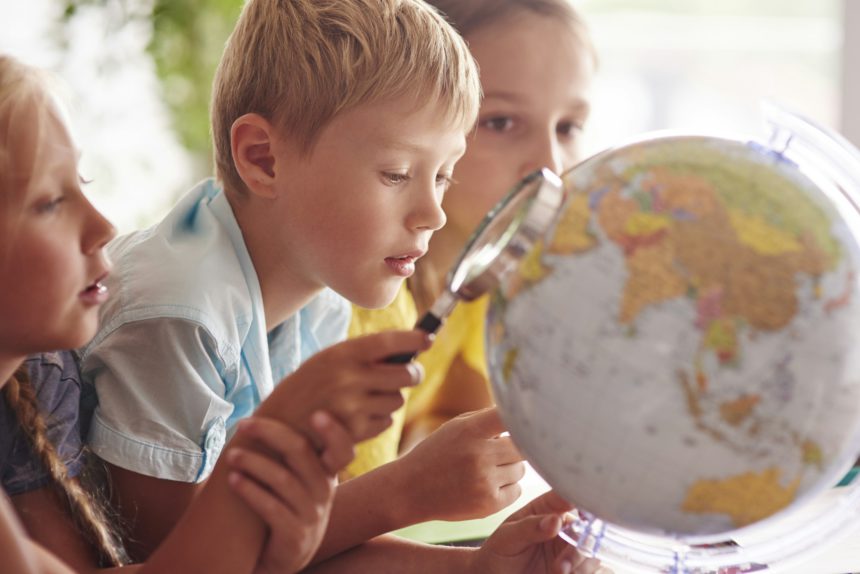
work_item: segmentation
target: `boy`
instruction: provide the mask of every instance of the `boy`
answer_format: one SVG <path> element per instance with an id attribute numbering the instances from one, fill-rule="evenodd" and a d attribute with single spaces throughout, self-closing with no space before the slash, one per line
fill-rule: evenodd
<path id="1" fill-rule="evenodd" d="M 355 441 L 372 436 L 390 424 L 390 413 L 403 404 L 399 388 L 421 379 L 416 366 L 387 365 L 381 360 L 397 349 L 416 351 L 426 347 L 426 338 L 416 332 L 388 333 L 348 342 L 289 376 L 309 356 L 344 337 L 349 315 L 347 299 L 370 308 L 389 303 L 445 218 L 439 204 L 478 108 L 479 87 L 476 69 L 460 36 L 420 0 L 347 0 L 334 2 L 251 0 L 245 7 L 227 46 L 214 83 L 212 122 L 219 182 L 206 181 L 187 194 L 158 226 L 117 239 L 109 249 L 116 268 L 108 284 L 114 295 L 102 310 L 100 331 L 82 353 L 82 375 L 95 383 L 100 401 L 88 435 L 92 450 L 107 462 L 121 510 L 133 520 L 136 558 L 144 557 L 167 533 L 208 476 L 230 430 L 278 386 L 280 414 L 300 429 L 314 409 L 325 408 L 346 423 Z M 402 508 L 367 507 L 359 481 L 337 498 L 323 557 L 394 528 L 429 518 Z"/>

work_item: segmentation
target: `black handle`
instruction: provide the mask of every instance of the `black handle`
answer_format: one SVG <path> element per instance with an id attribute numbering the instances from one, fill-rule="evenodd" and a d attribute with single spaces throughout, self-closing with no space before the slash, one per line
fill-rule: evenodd
<path id="1" fill-rule="evenodd" d="M 415 328 L 423 330 L 428 333 L 434 333 L 438 330 L 442 323 L 442 320 L 430 312 L 427 312 L 417 323 Z M 415 358 L 416 354 L 414 353 L 404 353 L 402 354 L 392 355 L 386 358 L 383 362 L 395 364 L 403 364 L 408 363 Z"/>

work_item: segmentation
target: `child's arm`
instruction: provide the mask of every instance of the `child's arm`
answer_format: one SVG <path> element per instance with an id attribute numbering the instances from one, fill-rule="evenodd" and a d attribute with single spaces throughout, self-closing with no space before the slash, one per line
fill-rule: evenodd
<path id="1" fill-rule="evenodd" d="M 216 421 L 230 418 L 234 406 L 222 396 L 230 382 L 223 380 L 214 341 L 204 330 L 186 321 L 152 320 L 125 324 L 89 351 L 83 362 L 84 375 L 95 379 L 100 399 L 90 434 L 93 450 L 108 462 L 115 500 L 127 523 L 132 525 L 130 552 L 135 559 L 144 560 L 170 532 L 202 487 L 194 481 L 220 453 Z M 384 333 L 336 345 L 313 356 L 276 387 L 259 412 L 306 432 L 308 416 L 317 409 L 329 412 L 346 425 L 356 441 L 375 434 L 390 424 L 390 414 L 404 402 L 398 389 L 418 381 L 408 366 L 382 364 L 387 349 L 423 350 L 430 345 L 424 332 Z"/>
<path id="2" fill-rule="evenodd" d="M 428 520 L 460 520 L 487 516 L 509 505 L 520 496 L 519 482 L 525 471 L 521 456 L 510 438 L 498 436 L 505 430 L 494 407 L 461 416 L 448 422 L 403 457 L 366 474 L 350 480 L 338 487 L 331 519 L 331 524 L 315 561 L 325 558 L 386 532 Z M 363 520 L 355 521 L 354 516 L 361 516 Z"/>
<path id="3" fill-rule="evenodd" d="M 349 572 L 372 572 L 380 574 L 435 574 L 439 572 L 456 574 L 612 574 L 608 569 L 601 570 L 600 561 L 580 555 L 575 548 L 557 537 L 566 513 L 571 507 L 551 491 L 536 499 L 507 519 L 479 549 L 425 545 L 390 536 L 380 537 L 306 570 L 314 574 Z"/>
<path id="4" fill-rule="evenodd" d="M 38 545 L 30 540 L 27 536 L 5 496 L 0 493 L 0 556 L 2 560 L 3 572 L 7 574 L 73 574 L 72 570 Z"/>
<path id="5" fill-rule="evenodd" d="M 319 546 L 327 526 L 338 471 L 346 466 L 353 458 L 353 444 L 347 430 L 325 413 L 315 413 L 315 427 L 324 429 L 327 447 L 320 457 L 310 450 L 303 451 L 296 446 L 297 441 L 304 449 L 309 449 L 309 444 L 288 427 L 276 421 L 256 417 L 240 422 L 238 433 L 250 438 L 270 452 L 268 456 L 242 449 L 232 449 L 227 452 L 227 460 L 234 472 L 228 478 L 234 490 L 247 505 L 266 522 L 270 532 L 255 574 L 282 574 L 297 571 L 306 566 Z M 295 472 L 286 471 L 284 465 Z"/>
<path id="6" fill-rule="evenodd" d="M 70 515 L 68 501 L 63 499 L 54 485 L 51 485 L 11 497 L 11 501 L 29 536 L 44 545 L 54 554 L 61 559 L 75 571 L 84 571 L 92 569 L 98 564 L 98 556 L 94 549 L 81 534 L 80 529 Z"/>
<path id="7" fill-rule="evenodd" d="M 41 570 L 36 553 L 4 495 L 0 495 L 0 554 L 3 558 L 4 569 L 11 574 L 27 574 L 40 572 Z"/>
<path id="8" fill-rule="evenodd" d="M 399 388 L 416 382 L 409 366 L 384 364 L 384 359 L 390 355 L 424 350 L 429 343 L 424 332 L 413 331 L 383 333 L 341 343 L 318 353 L 278 386 L 254 416 L 268 417 L 291 426 L 297 421 L 321 444 L 326 445 L 326 434 L 332 431 L 305 423 L 320 406 L 331 411 L 349 431 L 352 440 L 360 440 L 390 425 L 390 414 L 402 404 Z M 145 572 L 173 572 L 204 571 L 211 574 L 250 572 L 261 553 L 265 532 L 263 521 L 227 488 L 229 466 L 219 461 L 207 482 L 170 535 L 146 563 Z M 260 448 L 243 435 L 236 435 L 230 446 L 256 450 Z M 218 541 L 217 552 L 213 551 L 211 541 Z"/>
<path id="9" fill-rule="evenodd" d="M 318 455 L 304 437 L 280 423 L 263 419 L 251 420 L 231 441 L 227 456 L 217 464 L 212 475 L 169 536 L 158 548 L 142 568 L 143 573 L 199 572 L 231 574 L 256 571 L 286 574 L 297 571 L 310 560 L 324 530 L 336 474 L 351 459 L 352 441 L 346 430 L 327 416 L 314 412 L 309 425 L 325 450 Z M 277 515 L 268 505 L 273 502 L 251 486 L 246 479 L 236 480 L 236 471 L 258 479 L 279 496 Z M 267 525 L 271 528 L 269 545 L 263 553 Z M 265 452 L 265 457 L 257 458 L 258 452 Z"/>

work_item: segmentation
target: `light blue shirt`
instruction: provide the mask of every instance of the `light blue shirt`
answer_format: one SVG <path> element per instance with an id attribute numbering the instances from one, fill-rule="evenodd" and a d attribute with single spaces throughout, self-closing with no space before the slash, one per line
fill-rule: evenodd
<path id="1" fill-rule="evenodd" d="M 223 191 L 210 179 L 193 188 L 157 226 L 117 238 L 107 248 L 115 267 L 107 282 L 112 295 L 100 312 L 100 328 L 93 341 L 80 352 L 83 379 L 94 382 L 99 400 L 87 442 L 98 456 L 115 465 L 144 475 L 185 482 L 199 482 L 209 475 L 234 424 L 251 413 L 272 392 L 274 385 L 317 351 L 345 338 L 350 316 L 349 302 L 327 288 L 295 315 L 267 334 L 260 286 L 239 227 Z"/>

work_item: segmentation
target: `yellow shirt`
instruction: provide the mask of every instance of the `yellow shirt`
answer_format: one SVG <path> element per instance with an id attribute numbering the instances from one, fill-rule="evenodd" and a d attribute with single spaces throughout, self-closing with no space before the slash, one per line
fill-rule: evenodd
<path id="1" fill-rule="evenodd" d="M 458 356 L 486 380 L 488 376 L 485 354 L 485 319 L 490 296 L 484 296 L 470 303 L 460 302 L 437 334 L 433 346 L 417 358 L 425 370 L 425 379 L 417 388 L 413 389 L 407 404 L 406 421 L 412 421 L 427 414 L 441 389 L 453 362 Z M 456 385 L 452 390 L 456 391 Z"/>
<path id="2" fill-rule="evenodd" d="M 403 429 L 407 420 L 413 420 L 426 414 L 447 376 L 450 366 L 458 355 L 472 368 L 486 379 L 487 373 L 484 344 L 484 324 L 489 298 L 485 296 L 471 303 L 459 303 L 438 333 L 432 347 L 418 358 L 425 370 L 425 379 L 417 388 L 404 390 L 407 405 L 394 413 L 392 425 L 381 434 L 357 445 L 355 458 L 345 471 L 345 478 L 355 477 L 396 459 Z M 347 334 L 350 338 L 382 331 L 413 328 L 417 320 L 417 312 L 413 297 L 404 283 L 393 302 L 384 309 L 370 310 L 354 306 L 352 320 Z"/>
<path id="3" fill-rule="evenodd" d="M 413 328 L 417 320 L 417 310 L 412 296 L 404 283 L 393 302 L 383 309 L 370 310 L 354 306 L 348 333 L 349 338 L 390 330 L 407 330 Z M 392 415 L 393 423 L 389 428 L 375 437 L 356 445 L 355 458 L 344 472 L 346 478 L 358 476 L 397 458 L 400 440 L 405 421 L 405 406 Z M 404 389 L 404 396 L 408 399 L 410 389 Z"/>

